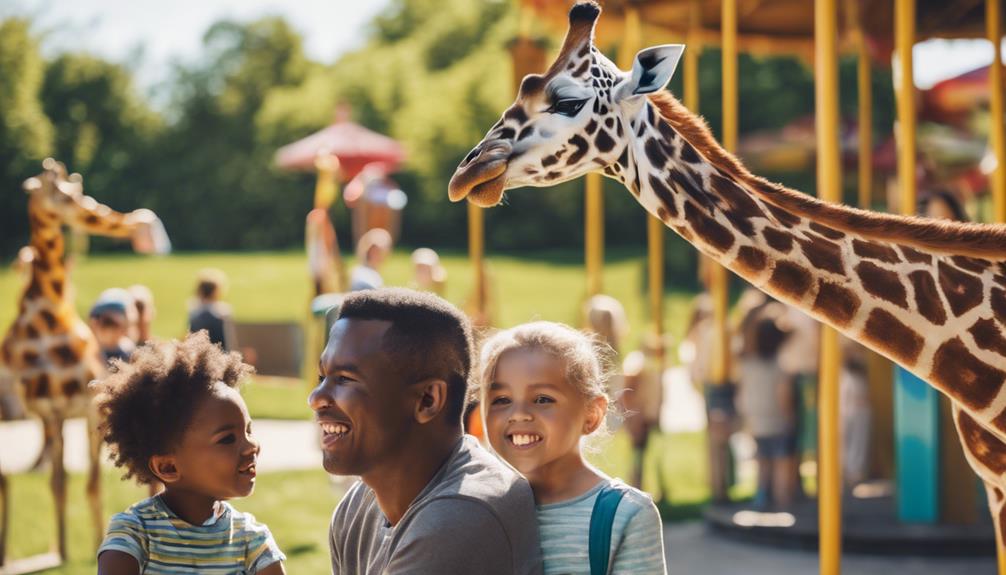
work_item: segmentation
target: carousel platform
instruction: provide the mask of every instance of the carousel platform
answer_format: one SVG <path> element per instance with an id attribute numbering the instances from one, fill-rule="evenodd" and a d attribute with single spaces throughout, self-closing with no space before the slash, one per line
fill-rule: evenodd
<path id="1" fill-rule="evenodd" d="M 846 497 L 843 502 L 843 552 L 884 555 L 940 556 L 960 556 L 995 555 L 995 542 L 992 522 L 987 513 L 980 513 L 976 524 L 912 524 L 900 522 L 897 518 L 894 496 L 885 495 L 871 498 Z M 784 511 L 766 511 L 756 509 L 751 502 L 709 505 L 704 514 L 705 521 L 713 532 L 735 540 L 764 545 L 795 549 L 814 550 L 818 549 L 818 509 L 816 499 L 807 499 Z"/>

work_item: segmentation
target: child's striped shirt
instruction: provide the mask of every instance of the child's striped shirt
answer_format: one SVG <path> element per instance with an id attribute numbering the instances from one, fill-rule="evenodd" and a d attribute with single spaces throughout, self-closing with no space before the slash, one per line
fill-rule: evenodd
<path id="1" fill-rule="evenodd" d="M 545 575 L 590 575 L 589 554 L 589 530 L 593 506 L 602 487 L 619 481 L 615 479 L 608 479 L 599 483 L 585 493 L 570 500 L 537 506 L 537 510 Z M 638 574 L 643 575 L 662 575 L 666 572 L 660 516 L 652 500 L 646 493 L 623 485 L 627 490 L 616 511 L 612 528 L 608 573 L 616 575 Z"/>
<path id="2" fill-rule="evenodd" d="M 257 522 L 251 514 L 236 511 L 229 503 L 222 502 L 223 512 L 197 526 L 187 523 L 172 512 L 157 495 L 132 505 L 127 511 L 113 515 L 104 540 L 98 551 L 98 555 L 105 551 L 116 550 L 129 554 L 137 560 L 142 574 L 206 573 L 215 575 L 254 574 L 274 562 L 285 560 L 267 527 Z"/>

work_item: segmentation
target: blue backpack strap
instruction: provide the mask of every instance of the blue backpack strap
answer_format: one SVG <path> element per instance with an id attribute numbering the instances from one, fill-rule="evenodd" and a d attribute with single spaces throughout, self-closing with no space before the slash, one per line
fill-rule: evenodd
<path id="1" fill-rule="evenodd" d="M 602 488 L 598 494 L 592 511 L 589 529 L 589 559 L 591 575 L 606 575 L 610 558 L 610 547 L 614 517 L 620 502 L 627 490 L 626 486 L 619 484 L 609 484 Z"/>

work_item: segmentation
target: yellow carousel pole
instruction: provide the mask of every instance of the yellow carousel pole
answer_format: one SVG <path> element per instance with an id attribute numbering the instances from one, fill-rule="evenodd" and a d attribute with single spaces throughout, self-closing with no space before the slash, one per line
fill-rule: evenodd
<path id="1" fill-rule="evenodd" d="M 899 75 L 895 86 L 897 102 L 898 130 L 897 136 L 898 154 L 898 169 L 901 191 L 901 214 L 912 215 L 916 213 L 916 147 L 915 136 L 916 132 L 913 61 L 912 53 L 915 33 L 915 0 L 896 0 L 895 13 L 895 43 L 898 60 Z"/>
<path id="2" fill-rule="evenodd" d="M 1002 33 L 1001 20 L 1002 16 L 1000 0 L 986 0 L 986 26 L 988 39 L 992 43 L 995 56 L 990 68 L 991 116 L 990 136 L 997 164 L 991 176 L 994 207 L 994 222 L 1006 223 L 1006 134 L 1003 121 L 1004 113 L 1003 64 L 1001 47 Z M 1006 572 L 1006 559 L 1000 552 L 1000 573 Z"/>
<path id="3" fill-rule="evenodd" d="M 723 127 L 722 142 L 725 149 L 732 152 L 736 149 L 738 134 L 737 28 L 737 0 L 722 0 L 722 83 Z M 726 384 L 729 378 L 730 370 L 729 342 L 727 318 L 728 308 L 728 274 L 725 268 L 717 264 L 711 267 L 709 288 L 714 310 L 714 328 L 715 338 L 712 352 L 711 381 L 716 385 Z"/>
<path id="4" fill-rule="evenodd" d="M 872 99 L 871 64 L 864 34 L 861 27 L 858 31 L 857 47 L 858 95 L 859 156 L 858 175 L 858 205 L 864 209 L 871 209 L 872 203 L 872 146 Z M 859 5 L 853 2 L 854 7 Z"/>
<path id="5" fill-rule="evenodd" d="M 841 571 L 841 535 L 842 527 L 841 504 L 842 480 L 840 455 L 841 443 L 839 420 L 839 394 L 838 383 L 841 361 L 838 334 L 834 329 L 824 326 L 821 332 L 821 360 L 819 378 L 819 551 L 820 571 L 821 575 L 838 575 Z M 841 175 L 840 171 L 837 54 L 837 0 L 815 0 L 815 60 L 816 124 L 818 151 L 817 168 L 818 195 L 825 201 L 841 202 Z"/>
<path id="6" fill-rule="evenodd" d="M 1000 0 L 986 0 L 986 28 L 988 39 L 993 44 L 994 55 L 989 77 L 991 94 L 990 115 L 991 119 L 990 136 L 997 166 L 990 176 L 994 207 L 994 221 L 998 223 L 1006 223 L 1006 135 L 1003 122 L 1004 112 L 1003 71 L 1003 61 L 1001 47 L 1002 34 L 1001 21 L 1002 16 Z M 1006 575 L 1006 548 L 1001 540 L 997 540 L 997 563 L 999 575 Z"/>
<path id="7" fill-rule="evenodd" d="M 602 175 L 598 172 L 590 172 L 585 177 L 585 260 L 587 280 L 587 298 L 603 292 L 604 234 L 604 223 L 603 188 Z"/>

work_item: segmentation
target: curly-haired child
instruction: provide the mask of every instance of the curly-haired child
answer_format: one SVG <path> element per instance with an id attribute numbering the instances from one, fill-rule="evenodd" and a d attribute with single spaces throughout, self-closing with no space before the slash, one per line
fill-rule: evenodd
<path id="1" fill-rule="evenodd" d="M 253 515 L 236 511 L 226 500 L 250 495 L 254 489 L 259 445 L 252 433 L 251 417 L 236 387 L 252 369 L 235 353 L 226 353 L 210 342 L 205 332 L 197 332 L 180 341 L 154 342 L 136 350 L 129 363 L 118 362 L 109 377 L 95 383 L 98 406 L 104 417 L 103 434 L 111 449 L 115 464 L 141 483 L 163 482 L 165 491 L 135 504 L 111 519 L 106 537 L 98 551 L 98 575 L 156 573 L 284 574 L 284 557 L 266 526 L 255 521 Z"/>
<path id="2" fill-rule="evenodd" d="M 652 575 L 666 572 L 659 512 L 647 494 L 609 477 L 586 462 L 581 455 L 581 441 L 603 426 L 608 404 L 603 364 L 604 348 L 587 335 L 563 324 L 542 321 L 525 324 L 497 333 L 484 343 L 481 356 L 481 398 L 486 434 L 493 449 L 527 478 L 535 495 L 545 575 L 611 573 Z"/>

